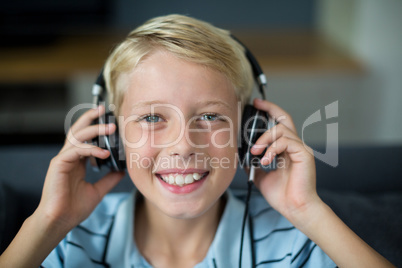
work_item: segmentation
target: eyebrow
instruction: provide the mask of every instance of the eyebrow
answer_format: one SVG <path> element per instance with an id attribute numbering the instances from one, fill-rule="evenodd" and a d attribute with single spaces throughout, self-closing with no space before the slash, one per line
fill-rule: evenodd
<path id="1" fill-rule="evenodd" d="M 208 100 L 210 101 L 203 102 L 199 102 L 196 104 L 199 104 L 203 106 L 222 106 L 230 110 L 233 108 L 230 105 L 223 101 L 219 100 Z"/>
<path id="2" fill-rule="evenodd" d="M 209 101 L 201 102 L 197 102 L 196 104 L 204 107 L 207 106 L 222 106 L 230 110 L 233 108 L 230 105 L 223 101 L 219 100 L 207 100 Z M 139 108 L 150 106 L 156 104 L 171 104 L 161 100 L 153 100 L 151 101 L 142 101 L 135 103 L 137 104 L 132 105 L 132 110 Z"/>
<path id="3" fill-rule="evenodd" d="M 143 107 L 149 106 L 155 104 L 165 104 L 167 103 L 159 100 L 154 100 L 152 101 L 143 101 L 137 102 L 137 103 L 132 105 L 132 110 Z"/>

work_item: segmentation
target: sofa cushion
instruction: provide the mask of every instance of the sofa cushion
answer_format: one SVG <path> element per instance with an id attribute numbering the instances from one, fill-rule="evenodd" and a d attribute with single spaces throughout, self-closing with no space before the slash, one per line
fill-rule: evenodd
<path id="1" fill-rule="evenodd" d="M 358 235 L 368 244 L 398 267 L 402 267 L 402 212 L 402 192 L 363 193 L 353 192 L 320 191 L 319 194 L 325 203 L 329 205 L 336 214 Z"/>

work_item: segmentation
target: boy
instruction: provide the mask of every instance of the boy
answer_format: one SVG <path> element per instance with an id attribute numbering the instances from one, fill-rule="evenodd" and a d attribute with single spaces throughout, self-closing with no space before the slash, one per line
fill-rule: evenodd
<path id="1" fill-rule="evenodd" d="M 117 129 L 115 124 L 91 125 L 104 112 L 104 107 L 100 106 L 85 113 L 71 128 L 61 152 L 51 161 L 47 175 L 40 204 L 34 214 L 26 220 L 13 242 L 1 257 L 0 264 L 13 267 L 64 267 L 234 267 L 238 266 L 242 214 L 244 203 L 227 190 L 237 168 L 237 131 L 239 127 L 238 102 L 243 106 L 248 100 L 253 84 L 251 69 L 241 46 L 225 31 L 206 23 L 184 16 L 172 15 L 153 19 L 136 29 L 115 49 L 106 62 L 104 73 L 110 101 L 116 107 L 115 114 L 120 120 L 119 130 L 124 146 L 127 162 L 127 171 L 137 190 L 130 194 L 112 194 L 102 199 L 123 177 L 122 172 L 111 172 L 93 185 L 84 181 L 86 157 L 92 156 L 105 159 L 110 153 L 86 142 L 98 136 L 111 134 Z M 256 99 L 253 106 L 268 113 L 280 122 L 260 137 L 251 152 L 257 156 L 267 149 L 260 163 L 269 165 L 276 155 L 284 160 L 284 166 L 268 173 L 256 170 L 255 184 L 261 193 L 250 200 L 250 221 L 247 225 L 242 253 L 242 267 L 336 267 L 382 267 L 393 266 L 357 237 L 321 200 L 316 193 L 314 156 L 297 135 L 291 117 L 276 104 Z"/>

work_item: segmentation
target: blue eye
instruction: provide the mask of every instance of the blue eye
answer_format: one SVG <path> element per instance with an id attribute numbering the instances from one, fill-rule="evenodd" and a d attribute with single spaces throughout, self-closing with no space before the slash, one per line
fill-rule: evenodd
<path id="1" fill-rule="evenodd" d="M 149 114 L 150 115 L 145 115 L 140 118 L 139 118 L 138 122 L 139 121 L 145 120 L 146 123 L 157 123 L 162 121 L 162 118 L 161 117 L 157 115 Z"/>
<path id="2" fill-rule="evenodd" d="M 215 121 L 219 119 L 219 116 L 215 114 L 205 114 L 201 116 L 201 120 L 206 121 Z"/>
<path id="3" fill-rule="evenodd" d="M 151 115 L 149 116 L 148 116 L 144 119 L 149 123 L 155 123 L 160 121 L 160 117 L 155 115 Z"/>

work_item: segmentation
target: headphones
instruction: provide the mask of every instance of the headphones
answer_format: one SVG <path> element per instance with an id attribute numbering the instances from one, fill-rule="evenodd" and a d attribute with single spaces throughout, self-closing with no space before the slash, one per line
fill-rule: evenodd
<path id="1" fill-rule="evenodd" d="M 257 109 L 252 105 L 246 104 L 242 115 L 240 139 L 238 151 L 239 155 L 240 166 L 249 168 L 252 167 L 250 172 L 254 173 L 254 167 L 258 166 L 261 158 L 264 154 L 265 150 L 262 154 L 257 156 L 250 153 L 250 149 L 264 132 L 277 124 L 271 120 L 267 112 Z M 124 152 L 124 147 L 119 136 L 119 129 L 118 126 L 113 134 L 106 136 L 100 136 L 92 140 L 93 145 L 98 146 L 111 152 L 107 159 L 91 158 L 90 160 L 91 164 L 95 170 L 100 170 L 101 166 L 106 166 L 115 171 L 122 171 L 126 168 L 126 164 Z M 267 79 L 255 57 L 246 46 L 245 46 L 236 38 L 232 35 L 231 37 L 241 45 L 243 46 L 247 58 L 252 68 L 253 75 L 263 99 L 266 99 L 264 91 L 267 86 Z M 93 101 L 94 105 L 99 106 L 101 102 L 105 102 L 105 96 L 106 88 L 102 69 L 97 79 L 92 88 Z M 108 112 L 94 121 L 93 124 L 104 124 L 113 123 L 117 124 L 116 120 L 112 112 Z M 277 168 L 275 159 L 272 166 L 262 168 L 267 171 Z M 252 175 L 249 180 L 253 180 Z"/>

